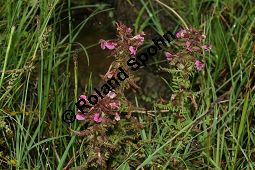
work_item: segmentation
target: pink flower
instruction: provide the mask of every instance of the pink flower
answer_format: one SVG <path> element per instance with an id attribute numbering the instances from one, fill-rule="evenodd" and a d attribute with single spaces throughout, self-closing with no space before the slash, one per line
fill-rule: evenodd
<path id="1" fill-rule="evenodd" d="M 80 112 L 79 111 L 76 115 L 76 119 L 79 120 L 85 120 L 85 114 L 84 114 Z"/>
<path id="2" fill-rule="evenodd" d="M 103 49 L 107 48 L 111 50 L 115 48 L 117 44 L 109 40 L 106 40 L 100 39 L 100 41 L 99 41 L 101 45 L 102 50 Z"/>
<path id="3" fill-rule="evenodd" d="M 184 38 L 184 37 L 187 32 L 187 31 L 181 28 L 180 31 L 177 32 L 176 35 L 177 38 Z"/>
<path id="4" fill-rule="evenodd" d="M 107 94 L 108 97 L 112 99 L 116 97 L 116 93 L 115 93 L 111 91 Z"/>
<path id="5" fill-rule="evenodd" d="M 84 95 L 79 95 L 81 96 L 78 98 L 83 99 L 86 101 L 87 101 L 87 97 Z M 82 105 L 85 103 L 82 101 L 79 103 Z"/>
<path id="6" fill-rule="evenodd" d="M 111 109 L 118 109 L 120 107 L 120 103 L 118 102 L 113 102 L 109 104 L 111 107 Z"/>
<path id="7" fill-rule="evenodd" d="M 116 112 L 115 115 L 114 119 L 117 121 L 121 120 L 120 119 L 119 113 Z"/>
<path id="8" fill-rule="evenodd" d="M 190 52 L 192 52 L 191 42 L 188 41 L 184 44 L 186 44 L 186 49 Z"/>
<path id="9" fill-rule="evenodd" d="M 78 109 L 78 113 L 76 115 L 76 119 L 79 120 L 84 120 L 85 118 L 85 114 L 83 113 Z M 79 99 L 83 99 L 88 103 L 87 97 L 84 95 L 80 95 Z M 85 103 L 82 101 L 80 101 L 80 105 L 83 105 Z"/>
<path id="10" fill-rule="evenodd" d="M 112 71 L 108 71 L 105 75 L 106 77 L 110 79 L 111 77 L 112 79 L 113 73 Z"/>
<path id="11" fill-rule="evenodd" d="M 169 52 L 165 52 L 165 55 L 166 59 L 170 61 L 171 60 L 172 60 L 174 55 Z"/>
<path id="12" fill-rule="evenodd" d="M 137 49 L 135 47 L 131 46 L 129 46 L 129 50 L 131 55 L 136 55 L 136 53 Z"/>
<path id="13" fill-rule="evenodd" d="M 196 69 L 199 71 L 201 71 L 204 66 L 204 65 L 200 60 L 196 60 L 195 63 Z"/>
<path id="14" fill-rule="evenodd" d="M 142 37 L 146 34 L 143 32 L 140 33 L 133 37 L 135 39 L 140 41 L 139 44 L 140 45 L 142 45 L 144 41 L 144 37 Z"/>
<path id="15" fill-rule="evenodd" d="M 102 118 L 100 113 L 95 113 L 94 117 L 93 118 L 94 121 L 98 123 L 102 122 Z"/>
<path id="16" fill-rule="evenodd" d="M 131 28 L 127 28 L 127 33 L 131 33 L 132 31 L 132 29 Z"/>
<path id="17" fill-rule="evenodd" d="M 202 48 L 203 49 L 206 51 L 210 51 L 212 47 L 212 45 L 205 45 L 201 46 Z"/>
<path id="18" fill-rule="evenodd" d="M 80 95 L 80 98 L 82 98 L 86 100 L 87 100 L 87 97 L 84 95 Z"/>

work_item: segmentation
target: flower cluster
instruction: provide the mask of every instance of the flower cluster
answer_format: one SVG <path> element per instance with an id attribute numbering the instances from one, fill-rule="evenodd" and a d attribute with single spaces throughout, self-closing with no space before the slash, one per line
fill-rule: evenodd
<path id="1" fill-rule="evenodd" d="M 179 45 L 183 47 L 186 50 L 181 50 L 179 49 L 177 54 L 174 54 L 170 52 L 165 52 L 165 55 L 166 59 L 170 61 L 174 59 L 175 58 L 182 58 L 182 56 L 190 56 L 190 58 L 193 62 L 195 67 L 198 71 L 201 71 L 204 67 L 204 63 L 200 60 L 202 52 L 203 54 L 203 51 L 209 52 L 211 50 L 212 46 L 213 45 L 203 44 L 203 42 L 206 38 L 206 37 L 201 30 L 197 30 L 192 28 L 186 29 L 181 28 L 176 34 L 176 36 L 180 44 Z M 199 57 L 196 57 L 194 56 L 198 54 L 200 55 Z"/>
<path id="2" fill-rule="evenodd" d="M 132 29 L 128 27 L 121 23 L 117 23 L 117 27 L 118 35 L 119 39 L 115 40 L 116 41 L 110 40 L 106 40 L 100 39 L 101 48 L 104 49 L 108 48 L 106 49 L 112 50 L 119 47 L 122 48 L 126 46 L 126 48 L 131 56 L 135 56 L 137 52 L 138 47 L 142 45 L 144 41 L 145 32 L 142 32 L 134 36 L 132 34 Z"/>
<path id="3" fill-rule="evenodd" d="M 165 50 L 165 56 L 170 65 L 170 67 L 162 69 L 171 74 L 171 79 L 169 83 L 171 87 L 172 91 L 171 98 L 167 104 L 156 104 L 156 107 L 160 108 L 169 109 L 170 112 L 174 113 L 178 116 L 180 115 L 184 117 L 190 117 L 192 112 L 193 107 L 196 111 L 198 107 L 196 100 L 197 93 L 192 91 L 192 87 L 191 78 L 194 75 L 195 71 L 199 71 L 203 70 L 204 66 L 204 62 L 205 54 L 211 50 L 212 45 L 204 44 L 206 37 L 201 30 L 196 29 L 192 28 L 185 29 L 181 28 L 176 34 L 177 39 L 174 43 L 176 44 L 169 49 Z"/>
<path id="4" fill-rule="evenodd" d="M 119 121 L 120 119 L 120 115 L 118 111 L 115 111 L 120 108 L 120 102 L 116 99 L 116 95 L 117 96 L 115 92 L 110 91 L 104 99 L 98 104 L 94 106 L 87 112 L 83 113 L 79 110 L 78 109 L 78 113 L 76 115 L 76 119 L 84 121 L 86 119 L 94 121 L 96 123 L 107 122 L 111 121 L 105 116 L 107 112 L 107 114 L 114 115 L 114 119 L 115 121 Z M 88 96 L 82 95 L 79 97 L 83 99 L 87 102 L 88 102 L 87 97 Z M 83 104 L 82 101 L 81 104 Z M 114 112 L 112 111 L 115 110 Z"/>
<path id="5" fill-rule="evenodd" d="M 114 89 L 110 89 L 110 92 L 106 96 L 106 98 L 104 98 L 98 103 L 88 109 L 82 113 L 80 109 L 76 115 L 76 119 L 84 121 L 92 120 L 96 123 L 100 123 L 109 121 L 106 115 L 114 115 L 114 120 L 119 122 L 120 118 L 119 112 L 115 111 L 120 108 L 120 103 L 124 103 L 127 101 L 123 93 L 124 88 L 130 88 L 128 87 L 138 88 L 134 81 L 134 75 L 130 71 L 125 63 L 132 57 L 136 55 L 138 47 L 142 45 L 144 41 L 144 35 L 145 37 L 144 31 L 136 35 L 132 35 L 132 29 L 121 23 L 117 23 L 117 39 L 113 40 L 106 40 L 100 39 L 99 41 L 100 45 L 103 50 L 107 49 L 112 51 L 111 56 L 115 57 L 115 61 L 113 61 L 106 74 L 102 78 L 103 80 L 107 80 L 113 77 L 117 72 L 119 67 L 123 67 L 123 71 L 127 72 L 130 77 L 128 81 L 122 83 L 122 88 Z M 81 94 L 80 99 L 84 99 L 88 104 L 89 102 L 86 96 Z M 78 103 L 82 105 L 84 104 L 82 101 Z M 117 94 L 119 94 L 119 99 L 117 99 Z"/>

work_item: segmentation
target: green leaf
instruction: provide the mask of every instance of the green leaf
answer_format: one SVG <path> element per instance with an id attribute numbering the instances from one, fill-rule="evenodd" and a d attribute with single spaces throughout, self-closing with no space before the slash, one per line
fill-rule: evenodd
<path id="1" fill-rule="evenodd" d="M 117 169 L 120 170 L 130 170 L 129 164 L 127 162 L 123 164 Z"/>

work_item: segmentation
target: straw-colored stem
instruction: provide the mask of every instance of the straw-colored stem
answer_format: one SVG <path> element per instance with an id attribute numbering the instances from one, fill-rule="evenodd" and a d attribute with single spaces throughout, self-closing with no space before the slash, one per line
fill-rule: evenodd
<path id="1" fill-rule="evenodd" d="M 156 2 L 157 2 L 163 6 L 168 9 L 176 15 L 180 20 L 183 24 L 186 29 L 188 29 L 188 27 L 186 23 L 180 15 L 172 8 L 168 6 L 164 3 L 159 0 L 156 0 Z"/>

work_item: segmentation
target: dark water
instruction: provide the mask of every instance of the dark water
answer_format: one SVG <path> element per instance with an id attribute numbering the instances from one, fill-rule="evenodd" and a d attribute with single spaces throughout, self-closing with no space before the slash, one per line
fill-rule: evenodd
<path id="1" fill-rule="evenodd" d="M 90 74 L 92 79 L 93 87 L 99 87 L 100 84 L 104 84 L 103 80 L 100 77 L 100 75 L 104 75 L 107 71 L 113 59 L 112 57 L 109 57 L 110 51 L 100 49 L 99 39 L 105 39 L 105 40 L 114 38 L 115 31 L 112 24 L 111 19 L 107 17 L 107 13 L 103 13 L 96 16 L 87 23 L 81 31 L 75 41 L 81 44 L 86 48 L 88 56 L 85 53 L 80 46 L 76 45 L 75 48 L 79 50 L 77 57 L 77 64 L 78 68 L 77 72 L 78 76 L 78 90 L 79 94 L 84 93 L 84 88 L 87 83 L 88 85 Z M 70 65 L 71 74 L 74 74 L 73 70 L 74 64 L 72 61 Z M 75 22 L 78 24 L 82 21 L 78 18 Z M 89 63 L 88 61 L 89 58 Z"/>
<path id="2" fill-rule="evenodd" d="M 100 83 L 100 79 L 102 81 L 99 75 L 104 75 L 107 71 L 112 61 L 112 58 L 106 56 L 109 56 L 109 51 L 100 49 L 100 44 L 96 44 L 98 45 L 92 47 L 87 50 L 89 58 L 89 67 L 88 64 L 87 57 L 85 53 L 86 52 L 80 52 L 78 55 L 78 67 L 79 81 L 80 85 L 84 87 L 84 86 L 88 81 L 88 79 L 91 72 L 92 76 L 93 84 L 97 84 Z M 98 43 L 99 39 L 107 39 L 111 37 L 112 32 L 107 32 L 109 31 L 105 30 L 96 29 L 92 27 L 93 28 L 84 28 L 81 32 L 81 36 L 76 40 L 85 46 L 89 46 Z"/>

